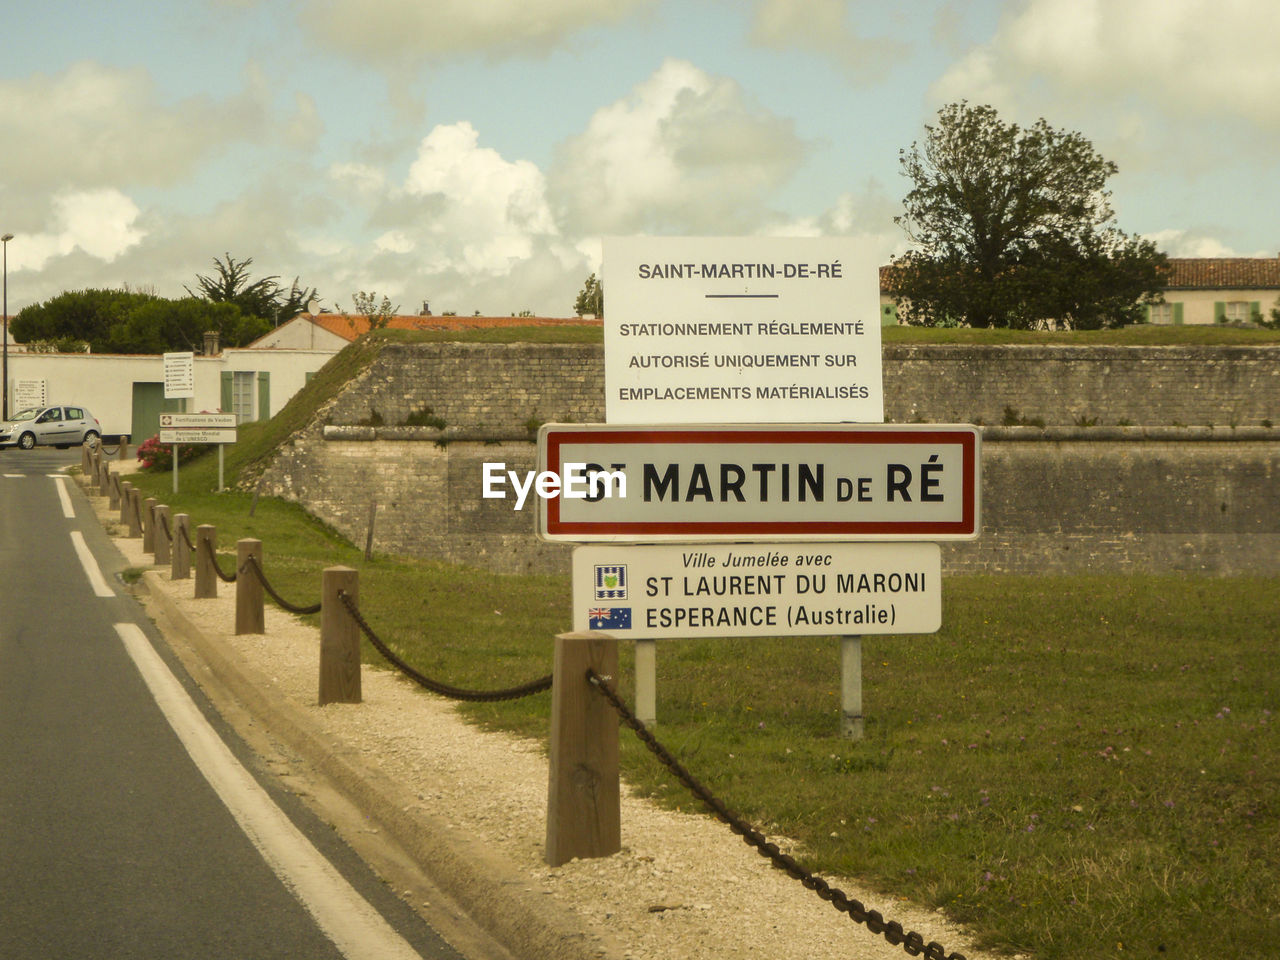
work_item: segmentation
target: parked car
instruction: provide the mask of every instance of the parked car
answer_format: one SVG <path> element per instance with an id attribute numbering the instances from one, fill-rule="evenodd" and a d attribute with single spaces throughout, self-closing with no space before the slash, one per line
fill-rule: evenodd
<path id="1" fill-rule="evenodd" d="M 49 445 L 61 448 L 96 442 L 101 434 L 100 422 L 83 406 L 56 404 L 28 408 L 12 414 L 9 420 L 0 422 L 0 448 L 14 446 L 27 450 L 39 445 Z"/>

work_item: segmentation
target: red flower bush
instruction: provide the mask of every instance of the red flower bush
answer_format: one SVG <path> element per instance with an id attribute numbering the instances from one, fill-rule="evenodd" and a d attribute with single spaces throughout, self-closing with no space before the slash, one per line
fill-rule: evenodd
<path id="1" fill-rule="evenodd" d="M 137 449 L 137 458 L 143 470 L 171 471 L 173 467 L 173 444 L 162 444 L 157 433 L 139 445 Z M 179 465 L 183 464 L 195 459 L 204 452 L 203 445 L 193 444 L 179 445 Z"/>

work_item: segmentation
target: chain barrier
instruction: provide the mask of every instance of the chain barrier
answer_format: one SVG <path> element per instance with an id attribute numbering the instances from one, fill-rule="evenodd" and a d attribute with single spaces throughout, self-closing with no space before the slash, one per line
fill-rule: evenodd
<path id="1" fill-rule="evenodd" d="M 196 546 L 191 541 L 188 530 L 186 526 L 179 526 L 178 530 L 188 550 L 195 552 Z"/>
<path id="2" fill-rule="evenodd" d="M 623 721 L 682 784 L 737 835 L 778 868 L 858 923 L 864 924 L 873 935 L 883 936 L 889 944 L 902 947 L 909 956 L 923 956 L 929 960 L 967 960 L 962 954 L 946 952 L 945 948 L 935 941 L 926 942 L 917 931 L 905 931 L 901 923 L 885 919 L 879 911 L 867 908 L 859 901 L 832 887 L 824 878 L 807 870 L 789 855 L 784 853 L 764 835 L 734 814 L 671 755 L 594 670 L 588 669 L 587 678 L 611 703 Z"/>
<path id="3" fill-rule="evenodd" d="M 234 572 L 229 575 L 223 573 L 219 565 L 210 540 L 201 540 L 200 542 L 206 555 L 210 561 L 217 576 L 223 581 L 227 583 L 234 583 L 237 578 L 238 572 Z"/>
<path id="4" fill-rule="evenodd" d="M 169 524 L 168 515 L 161 513 L 159 515 L 162 528 L 168 541 L 172 544 L 174 537 Z"/>
<path id="5" fill-rule="evenodd" d="M 105 445 L 100 443 L 98 448 L 109 457 L 118 455 L 119 449 L 119 445 L 113 450 Z"/>
<path id="6" fill-rule="evenodd" d="M 306 615 L 319 613 L 322 607 L 320 603 L 307 606 L 300 606 L 294 605 L 284 600 L 268 581 L 262 569 L 255 556 L 249 555 L 241 570 L 247 569 L 251 570 L 259 582 L 278 605 L 287 611 L 297 614 Z"/>
<path id="7" fill-rule="evenodd" d="M 426 689 L 451 699 L 474 702 L 488 702 L 517 699 L 549 690 L 552 684 L 552 674 L 517 687 L 492 691 L 473 691 L 455 687 L 430 679 L 409 665 L 391 650 L 373 631 L 361 614 L 352 597 L 344 591 L 339 591 L 339 598 L 361 630 L 381 655 L 411 679 Z"/>

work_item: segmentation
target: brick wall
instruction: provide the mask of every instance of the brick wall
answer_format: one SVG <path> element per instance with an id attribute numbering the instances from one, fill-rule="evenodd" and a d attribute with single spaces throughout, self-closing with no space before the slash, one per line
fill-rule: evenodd
<path id="1" fill-rule="evenodd" d="M 944 546 L 944 563 L 950 571 L 1180 570 L 1216 573 L 1280 573 L 1280 430 L 1265 425 L 1280 420 L 1280 348 L 885 347 L 886 420 L 1001 424 L 1007 414 L 1064 428 L 989 428 L 983 440 L 983 538 Z M 533 426 L 546 421 L 596 422 L 603 418 L 602 348 L 574 345 L 431 344 L 387 346 L 377 361 L 283 449 L 264 477 L 265 490 L 297 500 L 356 542 L 364 542 L 370 502 L 378 502 L 375 547 L 382 552 L 435 556 L 505 572 L 567 570 L 569 547 L 538 542 L 533 532 L 533 504 L 514 512 L 511 501 L 481 498 L 481 463 L 500 460 L 519 472 L 534 469 Z M 428 411 L 442 427 L 401 427 L 412 414 Z M 1079 429 L 1076 423 L 1143 426 Z"/>

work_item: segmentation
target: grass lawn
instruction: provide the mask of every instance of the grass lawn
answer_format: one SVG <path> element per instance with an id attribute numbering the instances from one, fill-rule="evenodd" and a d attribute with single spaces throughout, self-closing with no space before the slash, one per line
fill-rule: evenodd
<path id="1" fill-rule="evenodd" d="M 659 735 L 672 751 L 731 807 L 772 833 L 794 837 L 809 868 L 866 879 L 885 893 L 879 907 L 890 915 L 897 895 L 940 908 L 972 925 L 984 943 L 1053 958 L 1168 955 L 1243 960 L 1272 955 L 1280 936 L 1280 676 L 1276 668 L 1280 581 L 1244 577 L 950 577 L 944 588 L 944 629 L 932 636 L 867 638 L 863 643 L 866 738 L 857 744 L 840 739 L 838 641 L 831 639 L 663 641 L 658 653 Z M 321 568 L 341 562 L 361 569 L 361 608 L 375 630 L 422 672 L 452 685 L 485 689 L 514 685 L 550 672 L 553 636 L 570 626 L 567 577 L 499 576 L 463 567 L 364 555 L 293 506 L 264 497 L 249 518 L 251 495 L 199 493 L 212 486 L 207 462 L 182 468 L 183 494 L 173 498 L 168 473 L 137 477 L 147 493 L 217 527 L 224 550 L 244 535 L 263 539 L 267 576 L 296 605 L 317 600 Z M 461 708 L 478 722 L 544 739 L 550 700 L 545 694 L 509 703 L 468 705 Z M 695 804 L 624 729 L 624 775 L 644 792 L 686 810 Z M 623 693 L 630 697 L 630 646 L 623 644 Z"/>

